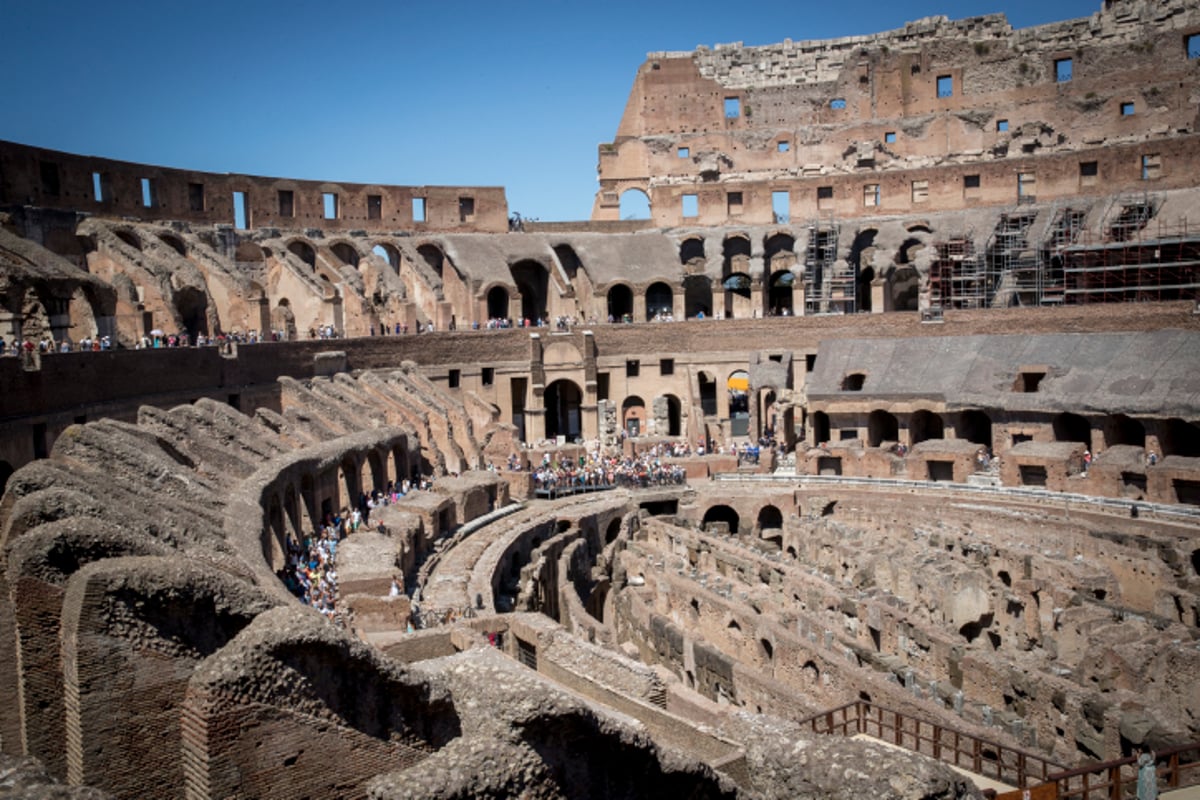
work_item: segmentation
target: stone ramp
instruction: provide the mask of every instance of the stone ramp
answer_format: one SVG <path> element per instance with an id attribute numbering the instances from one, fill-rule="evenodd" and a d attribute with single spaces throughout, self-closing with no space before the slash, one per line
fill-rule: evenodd
<path id="1" fill-rule="evenodd" d="M 939 761 L 956 772 L 972 780 L 979 789 L 983 791 L 991 789 L 998 794 L 1015 791 L 1018 787 L 1003 783 L 991 778 L 968 771 L 963 768 L 947 762 Z M 868 741 L 894 749 L 913 752 L 907 748 L 901 747 L 893 743 L 865 734 L 859 733 L 848 738 L 856 740 Z M 1197 795 L 1197 800 L 1200 800 L 1200 795 Z"/>

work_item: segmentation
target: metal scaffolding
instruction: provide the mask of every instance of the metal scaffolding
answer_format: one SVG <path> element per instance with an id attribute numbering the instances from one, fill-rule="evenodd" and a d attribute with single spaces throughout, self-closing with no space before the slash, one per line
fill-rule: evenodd
<path id="1" fill-rule="evenodd" d="M 1062 250 L 1066 302 L 1071 304 L 1183 300 L 1200 301 L 1200 230 L 1189 228 L 1186 218 L 1170 224 L 1154 219 L 1155 205 L 1150 199 L 1123 204 L 1102 237 L 1083 235 L 1079 242 Z"/>
<path id="2" fill-rule="evenodd" d="M 1028 232 L 1037 217 L 1037 210 L 1002 214 L 1000 220 L 986 245 L 985 258 L 989 288 L 991 292 L 990 303 L 991 307 L 1005 307 L 1015 305 L 1036 305 L 1038 300 L 1037 294 L 1039 266 L 1038 251 L 1029 245 Z"/>
<path id="3" fill-rule="evenodd" d="M 930 308 L 935 309 L 970 309 L 987 307 L 989 299 L 986 262 L 976 251 L 973 235 L 969 233 L 963 237 L 934 243 L 937 256 L 930 269 Z"/>
<path id="4" fill-rule="evenodd" d="M 832 217 L 825 220 L 815 219 L 810 222 L 808 228 L 808 244 L 805 252 L 804 273 L 805 315 L 827 313 L 854 313 L 856 309 L 856 298 L 858 271 L 857 266 L 844 263 L 839 267 L 837 259 L 839 228 Z"/>

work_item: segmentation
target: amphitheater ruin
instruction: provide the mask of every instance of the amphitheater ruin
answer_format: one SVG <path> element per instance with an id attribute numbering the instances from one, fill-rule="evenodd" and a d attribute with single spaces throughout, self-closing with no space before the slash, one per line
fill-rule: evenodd
<path id="1" fill-rule="evenodd" d="M 1014 30 L 1003 16 L 925 19 L 873 36 L 648 54 L 614 137 L 598 147 L 599 188 L 591 221 L 536 223 L 510 216 L 503 188 L 365 185 L 186 171 L 0 143 L 0 796 L 152 798 L 967 798 L 1126 798 L 1152 772 L 1165 797 L 1196 797 L 1200 758 L 1200 275 L 1200 8 L 1186 0 L 1106 0 L 1092 17 Z M 331 543 L 322 527 L 344 516 L 353 532 Z M 626 220 L 623 204 L 640 195 L 650 219 Z"/>

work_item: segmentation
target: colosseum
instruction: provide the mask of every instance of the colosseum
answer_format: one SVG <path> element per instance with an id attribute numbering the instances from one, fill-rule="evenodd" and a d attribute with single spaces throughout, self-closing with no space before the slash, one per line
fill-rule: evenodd
<path id="1" fill-rule="evenodd" d="M 0 797 L 102 798 L 1031 798 L 1200 797 L 1200 190 L 1200 10 L 1192 0 L 1105 0 L 1091 17 L 1014 30 L 1003 15 L 925 18 L 872 36 L 648 53 L 612 140 L 597 147 L 599 187 L 590 221 L 533 223 L 510 214 L 503 187 L 364 185 L 160 168 L 0 141 Z M 649 219 L 627 219 L 623 207 L 640 197 Z"/>

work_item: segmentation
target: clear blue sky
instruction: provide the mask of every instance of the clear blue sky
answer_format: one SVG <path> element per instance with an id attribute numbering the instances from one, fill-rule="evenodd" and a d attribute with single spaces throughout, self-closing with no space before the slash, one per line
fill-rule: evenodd
<path id="1" fill-rule="evenodd" d="M 349 182 L 505 186 L 510 209 L 543 220 L 588 219 L 596 184 L 597 145 L 613 138 L 636 72 L 647 52 L 739 41 L 749 45 L 880 32 L 925 16 L 941 14 L 957 18 L 1002 11 L 1018 27 L 1092 14 L 1102 0 L 866 0 L 836 4 L 773 0 L 732 2 L 657 0 L 586 2 L 579 0 L 391 0 L 156 0 L 0 0 L 0 75 L 0 139 L 80 153 L 180 168 Z"/>

